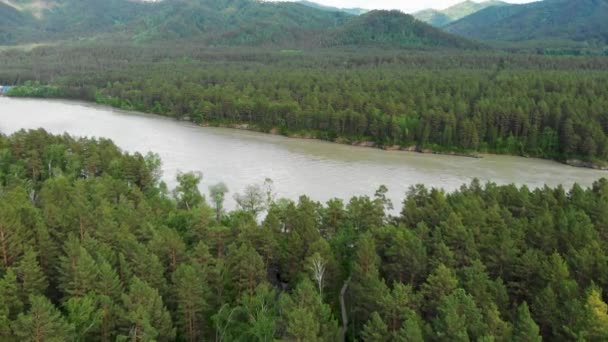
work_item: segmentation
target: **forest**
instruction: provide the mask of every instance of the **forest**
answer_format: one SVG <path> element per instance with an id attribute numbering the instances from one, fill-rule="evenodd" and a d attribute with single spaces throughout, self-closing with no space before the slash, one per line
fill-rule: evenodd
<path id="1" fill-rule="evenodd" d="M 271 341 L 333 341 L 343 338 L 350 341 L 605 341 L 608 337 L 608 307 L 603 289 L 608 288 L 608 180 L 602 179 L 586 190 L 578 186 L 534 189 L 473 182 L 452 193 L 420 186 L 411 187 L 401 203 L 392 203 L 385 198 L 387 189 L 381 186 L 372 197 L 362 196 L 319 203 L 304 195 L 296 201 L 276 198 L 269 180 L 266 187 L 252 186 L 241 194 L 229 193 L 226 184 L 205 184 L 203 173 L 181 173 L 176 188 L 170 191 L 162 181 L 162 161 L 154 154 L 124 153 L 109 140 L 50 135 L 41 129 L 0 136 L 0 341 Z M 233 195 L 240 206 L 231 212 L 223 209 L 224 198 Z M 211 187 L 209 199 L 200 194 L 198 185 Z"/>
<path id="2" fill-rule="evenodd" d="M 91 101 L 128 110 L 144 111 L 192 121 L 204 125 L 247 125 L 248 129 L 348 143 L 373 142 L 377 147 L 409 149 L 413 146 L 438 152 L 455 151 L 468 153 L 487 152 L 539 157 L 563 161 L 574 159 L 605 165 L 608 160 L 608 61 L 602 57 L 558 57 L 485 51 L 432 50 L 424 51 L 390 50 L 382 52 L 373 49 L 271 50 L 210 48 L 170 44 L 157 46 L 103 45 L 45 46 L 26 51 L 10 49 L 0 53 L 0 84 L 17 85 L 9 96 L 58 97 Z"/>

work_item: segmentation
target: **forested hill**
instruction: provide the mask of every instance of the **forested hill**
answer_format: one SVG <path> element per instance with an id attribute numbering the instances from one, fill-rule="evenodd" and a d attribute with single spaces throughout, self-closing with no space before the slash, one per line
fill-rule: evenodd
<path id="1" fill-rule="evenodd" d="M 10 42 L 14 41 L 18 38 L 15 33 L 15 28 L 25 26 L 29 26 L 34 24 L 34 18 L 30 15 L 28 13 L 24 13 L 15 8 L 4 3 L 0 1 L 0 45 L 4 42 Z"/>
<path id="2" fill-rule="evenodd" d="M 362 42 L 366 44 L 383 43 L 397 46 L 419 47 L 436 46 L 440 47 L 475 46 L 462 39 L 440 32 L 401 13 L 388 15 L 383 13 L 366 14 L 361 17 L 337 11 L 329 11 L 291 2 L 263 2 L 251 0 L 176 0 L 150 3 L 125 0 L 43 0 L 47 9 L 41 12 L 39 17 L 33 16 L 27 9 L 16 6 L 1 5 L 0 10 L 0 23 L 13 23 L 5 28 L 0 24 L 0 44 L 82 39 L 89 39 L 97 41 L 118 41 L 142 43 L 175 40 L 186 40 L 198 45 L 209 46 L 272 46 L 300 48 L 326 46 L 330 40 L 332 46 Z M 378 29 L 379 20 L 386 20 L 385 28 Z M 373 30 L 369 36 L 362 36 L 366 30 Z"/>
<path id="3" fill-rule="evenodd" d="M 380 44 L 398 47 L 426 47 L 431 46 L 461 48 L 477 48 L 481 46 L 471 41 L 446 33 L 420 21 L 411 16 L 398 11 L 372 11 L 349 21 L 344 25 L 331 32 L 327 39 L 327 45 L 361 45 Z"/>
<path id="4" fill-rule="evenodd" d="M 496 42 L 526 43 L 530 46 L 605 46 L 608 42 L 608 0 L 545 0 L 528 4 L 491 7 L 478 12 L 451 24 L 446 27 L 447 31 L 475 39 Z"/>
<path id="5" fill-rule="evenodd" d="M 386 188 L 380 187 L 373 197 L 359 196 L 346 201 L 334 198 L 323 205 L 305 196 L 295 201 L 268 196 L 258 187 L 249 187 L 239 209 L 230 213 L 221 209 L 225 196 L 232 195 L 226 186 L 214 186 L 208 202 L 198 190 L 202 175 L 189 172 L 178 176 L 178 185 L 171 194 L 159 182 L 161 162 L 155 155 L 125 154 L 110 141 L 53 136 L 39 130 L 0 137 L 0 341 L 335 341 L 345 335 L 347 341 L 606 341 L 608 337 L 608 311 L 605 298 L 608 280 L 608 181 L 599 179 L 592 187 L 530 189 L 474 182 L 451 194 L 417 185 L 408 191 L 397 216 L 386 215 L 393 204 L 386 200 Z M 260 209 L 268 212 L 264 219 L 258 218 Z"/>

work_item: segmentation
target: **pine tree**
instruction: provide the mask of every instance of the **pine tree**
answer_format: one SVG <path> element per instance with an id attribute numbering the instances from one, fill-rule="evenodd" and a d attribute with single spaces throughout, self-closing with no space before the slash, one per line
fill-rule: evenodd
<path id="1" fill-rule="evenodd" d="M 31 231 L 24 226 L 19 214 L 19 210 L 18 206 L 21 201 L 24 201 L 22 194 L 23 190 L 16 189 L 0 197 L 0 269 L 5 270 L 14 264 L 22 254 L 25 246 L 31 235 Z"/>
<path id="2" fill-rule="evenodd" d="M 9 268 L 0 281 L 0 312 L 4 310 L 7 318 L 13 319 L 17 317 L 17 314 L 21 313 L 23 308 L 23 303 L 20 298 L 20 290 L 16 275 L 13 269 Z"/>
<path id="3" fill-rule="evenodd" d="M 194 267 L 190 265 L 181 264 L 173 274 L 173 287 L 172 292 L 176 299 L 178 317 L 177 322 L 179 326 L 179 331 L 181 336 L 190 342 L 201 340 L 202 336 L 204 319 L 202 315 L 206 308 L 206 304 L 207 290 L 205 280 L 200 272 Z"/>
<path id="4" fill-rule="evenodd" d="M 33 296 L 28 299 L 31 304 L 30 310 L 25 314 L 20 314 L 17 319 L 13 324 L 13 330 L 19 341 L 30 342 L 61 342 L 73 339 L 73 326 L 69 325 L 59 311 L 49 300 L 42 296 Z"/>
<path id="5" fill-rule="evenodd" d="M 442 298 L 437 308 L 438 314 L 433 323 L 437 335 L 440 340 L 451 341 L 464 341 L 475 340 L 484 336 L 486 332 L 483 325 L 481 313 L 475 304 L 471 296 L 466 293 L 463 289 L 456 289 L 453 293 Z"/>
<path id="6" fill-rule="evenodd" d="M 365 325 L 361 334 L 362 341 L 379 342 L 389 341 L 389 333 L 388 328 L 386 324 L 377 312 L 373 312 L 369 320 Z"/>
<path id="7" fill-rule="evenodd" d="M 421 342 L 425 341 L 422 329 L 420 323 L 420 318 L 416 315 L 412 315 L 406 319 L 402 327 L 395 334 L 394 340 L 400 342 Z"/>
<path id="8" fill-rule="evenodd" d="M 83 297 L 73 297 L 67 300 L 67 301 L 64 305 L 67 312 L 67 318 L 74 328 L 74 341 L 88 341 L 94 336 L 96 336 L 102 319 L 102 312 L 97 308 L 96 303 L 97 301 L 94 295 L 90 294 Z"/>
<path id="9" fill-rule="evenodd" d="M 47 289 L 48 285 L 47 279 L 41 268 L 37 258 L 37 253 L 32 249 L 28 249 L 16 268 L 18 278 L 21 285 L 21 289 L 22 301 L 25 303 L 29 303 L 28 301 L 31 296 L 43 295 Z"/>
<path id="10" fill-rule="evenodd" d="M 379 299 L 384 298 L 388 292 L 388 288 L 380 276 L 378 266 L 379 268 L 380 261 L 376 251 L 376 246 L 372 236 L 366 233 L 361 237 L 357 246 L 354 266 L 352 272 L 352 278 L 350 288 L 350 292 L 354 300 L 352 304 L 354 313 L 353 318 L 360 324 L 364 324 L 370 319 L 370 315 L 375 311 L 381 311 L 381 304 Z"/>
<path id="11" fill-rule="evenodd" d="M 78 297 L 82 297 L 94 289 L 98 278 L 98 268 L 94 260 L 85 248 L 81 246 L 80 241 L 72 235 L 68 239 L 65 244 L 64 249 L 65 255 L 61 256 L 59 260 L 60 264 L 59 275 L 59 287 L 63 292 L 66 297 L 73 296 Z"/>
<path id="12" fill-rule="evenodd" d="M 542 341 L 540 334 L 540 330 L 538 326 L 531 317 L 527 303 L 523 302 L 517 309 L 517 315 L 515 320 L 514 325 L 512 340 L 515 342 L 538 342 Z"/>
<path id="13" fill-rule="evenodd" d="M 8 342 L 17 340 L 17 339 L 13 334 L 11 327 L 11 321 L 8 317 L 8 313 L 4 312 L 3 308 L 0 307 L 0 341 L 6 341 Z"/>
<path id="14" fill-rule="evenodd" d="M 176 270 L 180 262 L 182 262 L 185 257 L 186 251 L 186 246 L 183 239 L 175 229 L 165 228 L 161 228 L 156 231 L 152 241 L 150 241 L 149 248 L 153 253 L 155 253 L 164 265 L 166 274 L 170 274 Z"/>
<path id="15" fill-rule="evenodd" d="M 158 291 L 136 277 L 134 277 L 130 286 L 128 294 L 123 295 L 123 300 L 126 313 L 125 319 L 129 322 L 129 329 L 128 338 L 134 341 L 145 341 L 149 340 L 170 341 L 175 338 L 175 330 L 172 325 L 171 316 L 166 308 Z"/>
<path id="16" fill-rule="evenodd" d="M 589 341 L 604 341 L 608 340 L 608 305 L 602 299 L 601 291 L 597 288 L 592 288 L 588 294 L 585 308 L 587 316 L 586 328 L 583 336 Z"/>
<path id="17" fill-rule="evenodd" d="M 429 316 L 434 316 L 436 312 L 436 308 L 444 297 L 451 294 L 458 286 L 458 280 L 452 270 L 441 263 L 429 276 L 426 281 L 422 286 L 421 291 L 426 301 L 425 302 L 424 309 Z"/>
<path id="18" fill-rule="evenodd" d="M 283 295 L 281 299 L 282 307 L 285 313 L 285 322 L 287 331 L 288 339 L 299 341 L 335 341 L 338 331 L 337 322 L 332 315 L 331 308 L 322 301 L 317 290 L 311 281 L 304 279 L 296 288 L 291 295 Z"/>
<path id="19" fill-rule="evenodd" d="M 232 276 L 237 299 L 243 292 L 251 295 L 254 293 L 255 289 L 266 277 L 266 269 L 262 257 L 248 244 L 244 243 L 238 248 L 231 248 L 231 251 L 228 256 L 228 263 L 230 267 L 230 271 Z"/>

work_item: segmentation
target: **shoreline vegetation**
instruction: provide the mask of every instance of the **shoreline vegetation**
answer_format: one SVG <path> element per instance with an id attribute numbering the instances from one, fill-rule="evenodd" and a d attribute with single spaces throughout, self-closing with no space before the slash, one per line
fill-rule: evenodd
<path id="1" fill-rule="evenodd" d="M 412 186 L 397 204 L 388 199 L 386 186 L 380 186 L 374 195 L 316 202 L 305 195 L 295 200 L 277 198 L 270 180 L 235 194 L 229 192 L 227 184 L 210 184 L 210 197 L 201 194 L 200 185 L 208 185 L 200 172 L 179 173 L 172 193 L 162 182 L 162 160 L 152 152 L 145 155 L 124 152 L 109 140 L 54 135 L 38 129 L 0 136 L 0 234 L 6 242 L 0 252 L 0 341 L 34 341 L 43 331 L 46 341 L 134 340 L 177 341 L 335 341 L 340 335 L 347 341 L 534 341 L 607 340 L 606 301 L 602 289 L 608 288 L 608 216 L 608 179 L 602 178 L 586 189 L 578 185 L 534 188 L 473 181 L 452 192 L 418 185 Z M 231 194 L 239 206 L 233 211 L 225 210 L 224 201 Z"/>

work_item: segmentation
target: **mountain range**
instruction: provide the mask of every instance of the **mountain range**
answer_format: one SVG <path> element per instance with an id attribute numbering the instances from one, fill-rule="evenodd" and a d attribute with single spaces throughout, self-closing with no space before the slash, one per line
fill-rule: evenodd
<path id="1" fill-rule="evenodd" d="M 444 32 L 415 20 L 412 16 L 396 11 L 375 11 L 358 16 L 341 11 L 293 2 L 265 2 L 253 0 L 169 0 L 157 2 L 125 0 L 0 0 L 0 44 L 81 39 L 146 42 L 173 40 L 189 40 L 205 46 L 270 46 L 303 48 L 345 45 L 394 45 L 402 48 L 435 47 L 478 47 L 476 43 Z M 32 11 L 32 7 L 45 10 Z"/>
<path id="2" fill-rule="evenodd" d="M 496 6 L 502 6 L 509 5 L 505 2 L 496 0 L 490 0 L 480 3 L 468 0 L 442 10 L 428 9 L 414 13 L 413 16 L 417 19 L 425 22 L 437 27 L 442 27 L 460 19 L 480 11 L 486 8 Z"/>
<path id="3" fill-rule="evenodd" d="M 78 40 L 145 43 L 160 41 L 188 41 L 201 46 L 245 46 L 295 48 L 358 46 L 409 48 L 479 48 L 483 46 L 542 48 L 552 47 L 602 50 L 608 45 L 608 0 L 547 0 L 520 5 L 509 4 L 493 0 L 481 3 L 466 1 L 440 12 L 425 11 L 416 14 L 418 19 L 398 11 L 373 11 L 365 13 L 358 9 L 342 9 L 324 6 L 309 2 L 269 2 L 257 0 L 174 0 L 154 1 L 130 0 L 0 0 L 0 45 Z"/>

